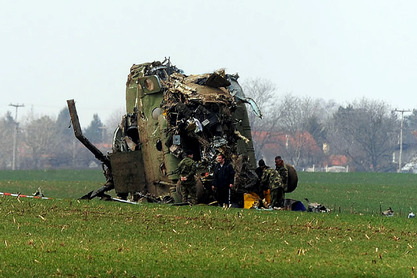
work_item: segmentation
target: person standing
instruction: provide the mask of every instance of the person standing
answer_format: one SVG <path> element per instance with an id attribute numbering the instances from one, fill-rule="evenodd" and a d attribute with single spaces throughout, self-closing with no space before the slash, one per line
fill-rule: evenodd
<path id="1" fill-rule="evenodd" d="M 178 165 L 178 172 L 180 176 L 180 181 L 182 198 L 182 202 L 184 203 L 197 204 L 197 193 L 195 176 L 196 172 L 196 167 L 195 163 L 193 159 L 193 153 L 190 151 L 186 151 L 186 156 L 181 161 Z"/>
<path id="2" fill-rule="evenodd" d="M 255 172 L 260 180 L 261 177 L 264 169 L 269 168 L 266 165 L 264 160 L 262 159 L 260 159 L 258 163 L 258 165 L 259 167 L 255 169 Z"/>
<path id="3" fill-rule="evenodd" d="M 280 157 L 282 156 L 276 156 L 275 159 L 276 170 L 277 170 L 281 177 L 282 182 L 285 190 L 287 190 L 288 186 L 288 176 L 289 174 L 288 169 L 284 162 L 284 160 Z"/>
<path id="4" fill-rule="evenodd" d="M 260 185 L 261 189 L 265 191 L 265 190 L 270 189 L 271 199 L 271 206 L 274 207 L 284 207 L 285 194 L 283 184 L 281 177 L 279 173 L 276 169 L 268 168 L 264 168 L 262 174 L 260 182 Z"/>
<path id="5" fill-rule="evenodd" d="M 256 168 L 255 173 L 257 174 L 258 178 L 258 189 L 256 193 L 269 204 L 271 201 L 270 189 L 268 186 L 262 185 L 261 186 L 261 181 L 262 175 L 265 169 L 269 169 L 270 167 L 266 165 L 264 160 L 262 159 L 261 158 L 258 162 L 258 168 Z"/>
<path id="6" fill-rule="evenodd" d="M 234 183 L 234 178 L 235 172 L 232 165 L 230 163 L 226 162 L 224 154 L 219 153 L 216 159 L 217 163 L 214 169 L 214 177 L 213 182 L 212 189 L 215 190 L 217 200 L 219 205 L 222 206 L 225 204 L 230 205 L 231 189 Z"/>

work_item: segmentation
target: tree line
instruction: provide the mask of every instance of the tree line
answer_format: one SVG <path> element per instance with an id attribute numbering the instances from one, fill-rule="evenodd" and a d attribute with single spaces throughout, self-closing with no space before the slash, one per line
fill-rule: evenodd
<path id="1" fill-rule="evenodd" d="M 402 135 L 402 165 L 413 160 L 417 153 L 417 110 L 411 111 L 403 117 L 386 103 L 365 98 L 343 105 L 330 101 L 308 97 L 298 97 L 291 94 L 279 94 L 274 84 L 267 80 L 255 79 L 242 83 L 245 94 L 255 100 L 262 112 L 263 118 L 259 118 L 249 111 L 254 146 L 257 160 L 262 158 L 271 165 L 276 155 L 281 155 L 287 163 L 291 163 L 299 169 L 305 169 L 313 167 L 320 168 L 337 165 L 348 166 L 350 171 L 395 172 L 399 166 L 400 138 L 401 122 L 403 122 Z M 17 123 L 9 111 L 0 120 L 0 141 L 2 145 L 0 159 L 0 170 L 12 169 L 12 164 L 16 163 L 16 169 L 71 168 L 82 168 L 95 166 L 99 164 L 91 153 L 75 138 L 67 108 L 63 108 L 56 119 L 49 116 L 34 117 L 30 116 Z M 106 126 L 95 113 L 89 126 L 83 130 L 85 136 L 105 153 L 111 150 L 112 133 L 122 116 L 116 113 Z M 13 150 L 15 144 L 17 156 L 13 160 Z"/>
<path id="2" fill-rule="evenodd" d="M 375 172 L 396 172 L 399 166 L 400 141 L 402 142 L 402 166 L 405 162 L 414 161 L 417 154 L 417 109 L 407 114 L 401 114 L 384 102 L 363 98 L 344 105 L 337 104 L 336 102 L 308 97 L 299 97 L 288 94 L 278 94 L 275 85 L 268 80 L 256 79 L 243 83 L 245 94 L 256 101 L 264 115 L 263 120 L 250 113 L 250 118 L 257 159 L 263 158 L 272 165 L 274 156 L 280 155 L 289 163 L 293 164 L 299 169 L 306 169 L 313 166 L 322 167 L 337 165 L 348 166 L 350 171 Z M 401 129 L 401 116 L 404 116 Z M 400 140 L 400 133 L 402 128 L 402 135 Z"/>
<path id="3" fill-rule="evenodd" d="M 33 169 L 56 168 L 84 168 L 92 166 L 97 166 L 93 155 L 75 138 L 68 109 L 64 108 L 60 112 L 57 119 L 47 116 L 36 117 L 32 116 L 27 117 L 21 122 L 16 122 L 9 111 L 0 120 L 0 142 L 4 147 L 0 149 L 0 169 L 2 170 L 14 168 L 12 164 L 15 163 L 15 169 Z M 98 114 L 94 114 L 91 122 L 88 127 L 83 130 L 84 135 L 104 152 L 111 150 L 109 139 L 105 126 L 100 119 Z M 13 159 L 13 149 L 15 145 L 17 154 Z"/>

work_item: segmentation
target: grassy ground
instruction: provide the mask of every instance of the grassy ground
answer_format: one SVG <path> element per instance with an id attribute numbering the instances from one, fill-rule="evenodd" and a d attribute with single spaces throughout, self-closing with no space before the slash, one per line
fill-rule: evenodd
<path id="1" fill-rule="evenodd" d="M 3 220 L 0 226 L 0 277 L 51 277 L 55 276 L 76 277 L 310 277 L 412 277 L 416 264 L 415 239 L 417 235 L 415 221 L 397 217 L 390 217 L 307 213 L 278 211 L 263 211 L 236 209 L 224 210 L 220 208 L 207 206 L 179 207 L 152 204 L 132 205 L 98 201 L 82 202 L 67 200 L 38 200 L 6 197 L 0 199 L 0 216 Z"/>
<path id="2" fill-rule="evenodd" d="M 90 191 L 100 188 L 105 182 L 104 176 L 100 170 L 29 170 L 25 171 L 0 171 L 0 192 L 18 193 L 18 192 L 29 195 L 35 192 L 40 186 L 46 196 L 56 198 L 78 198 Z"/>
<path id="3" fill-rule="evenodd" d="M 417 211 L 417 196 L 416 191 L 417 175 L 411 174 L 379 173 L 310 173 L 300 172 L 299 177 L 299 186 L 293 193 L 289 193 L 285 197 L 303 201 L 307 206 L 306 198 L 313 202 L 318 202 L 338 213 L 348 213 L 379 214 L 381 209 L 386 210 L 391 206 L 398 216 L 406 217 L 411 210 Z M 59 198 L 70 198 L 77 199 L 92 190 L 100 188 L 105 181 L 100 170 L 50 170 L 46 171 L 0 171 L 0 192 L 4 192 L 28 194 L 35 192 L 40 186 L 48 197 Z"/>
<path id="4" fill-rule="evenodd" d="M 299 176 L 300 181 L 299 186 L 293 193 L 287 194 L 286 198 L 291 198 L 304 201 L 306 197 L 311 201 L 319 202 L 337 212 L 375 214 L 379 214 L 381 207 L 383 211 L 391 207 L 395 211 L 397 216 L 401 216 L 406 217 L 411 210 L 417 210 L 417 175 L 411 174 L 381 173 L 300 173 Z"/>
<path id="5" fill-rule="evenodd" d="M 392 217 L 383 217 L 370 211 L 379 209 L 379 204 L 391 205 L 395 211 L 415 204 L 413 182 L 415 175 L 342 173 L 338 174 L 300 173 L 300 184 L 298 189 L 286 197 L 297 199 L 309 198 L 329 206 L 340 206 L 343 212 L 334 211 L 328 214 L 234 209 L 225 210 L 210 206 L 177 207 L 168 205 L 146 204 L 132 205 L 113 202 L 91 201 L 77 201 L 76 197 L 100 186 L 104 182 L 99 171 L 85 172 L 59 172 L 51 173 L 0 173 L 0 191 L 29 193 L 41 184 L 47 195 L 58 198 L 47 200 L 7 197 L 0 197 L 0 277 L 225 277 L 415 277 L 417 225 L 415 219 L 406 219 L 405 214 Z M 350 214 L 352 202 L 354 213 Z"/>

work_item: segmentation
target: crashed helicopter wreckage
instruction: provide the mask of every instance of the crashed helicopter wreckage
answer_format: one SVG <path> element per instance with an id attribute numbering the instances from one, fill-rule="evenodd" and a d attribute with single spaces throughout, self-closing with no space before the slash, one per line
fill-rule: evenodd
<path id="1" fill-rule="evenodd" d="M 177 202 L 181 200 L 178 184 L 179 177 L 177 171 L 178 164 L 186 151 L 191 151 L 197 164 L 197 196 L 199 202 L 208 203 L 214 200 L 211 188 L 214 167 L 217 154 L 222 153 L 234 164 L 249 170 L 236 169 L 241 175 L 236 181 L 232 194 L 232 202 L 243 202 L 243 193 L 251 191 L 256 184 L 256 175 L 253 170 L 256 164 L 248 115 L 245 104 L 249 104 L 256 115 L 261 118 L 261 112 L 253 100 L 244 96 L 242 88 L 237 81 L 238 75 L 226 74 L 224 69 L 209 74 L 187 75 L 171 64 L 169 58 L 164 61 L 132 65 L 126 84 L 126 113 L 114 133 L 112 145 L 112 152 L 105 155 L 82 135 L 74 100 L 67 101 L 75 136 L 101 161 L 106 181 L 103 187 L 84 196 L 88 199 L 106 196 L 105 192 L 114 189 L 118 197 L 123 200 L 129 199 L 135 201 L 141 198 L 146 198 L 150 201 L 165 202 Z"/>

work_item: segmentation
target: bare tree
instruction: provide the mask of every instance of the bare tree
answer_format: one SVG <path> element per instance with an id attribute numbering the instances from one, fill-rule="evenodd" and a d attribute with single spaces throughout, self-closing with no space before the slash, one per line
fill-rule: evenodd
<path id="1" fill-rule="evenodd" d="M 295 165 L 302 166 L 310 165 L 318 162 L 323 159 L 322 145 L 326 141 L 325 130 L 325 123 L 331 112 L 330 107 L 334 107 L 333 103 L 328 103 L 319 99 L 315 100 L 307 97 L 301 98 L 289 94 L 283 95 L 277 95 L 276 88 L 270 81 L 259 79 L 255 79 L 243 83 L 245 94 L 255 100 L 262 111 L 263 119 L 256 118 L 255 115 L 250 115 L 250 119 L 254 142 L 256 156 L 258 159 L 262 157 L 271 162 L 276 155 L 281 155 L 285 157 L 287 161 Z"/>
<path id="2" fill-rule="evenodd" d="M 259 78 L 257 79 L 248 80 L 242 83 L 243 88 L 246 96 L 251 98 L 256 102 L 263 114 L 262 120 L 253 113 L 248 113 L 254 141 L 255 155 L 257 159 L 259 159 L 265 156 L 264 150 L 265 146 L 273 140 L 273 133 L 268 131 L 274 130 L 278 122 L 280 115 L 280 113 L 275 110 L 279 103 L 275 85 L 269 81 Z"/>
<path id="3" fill-rule="evenodd" d="M 285 135 L 285 141 L 280 143 L 279 151 L 293 164 L 299 166 L 306 166 L 320 162 L 323 157 L 322 147 L 325 140 L 325 134 L 324 123 L 329 112 L 324 101 L 319 99 L 315 100 L 308 97 L 301 98 L 288 94 L 283 97 L 278 109 L 281 113 L 279 123 L 277 127 L 279 131 Z"/>
<path id="4" fill-rule="evenodd" d="M 10 168 L 12 163 L 13 143 L 13 135 L 15 131 L 15 127 L 16 123 L 14 121 L 13 117 L 11 116 L 11 112 L 8 112 L 5 117 L 0 119 L 0 142 L 2 147 L 0 149 L 0 169 L 5 169 Z"/>
<path id="5" fill-rule="evenodd" d="M 396 146 L 398 130 L 397 117 L 392 111 L 389 106 L 382 102 L 368 100 L 362 99 L 344 107 L 340 107 L 334 115 L 329 127 L 328 136 L 331 148 L 336 152 L 347 156 L 350 160 L 357 171 L 374 171 L 376 172 L 392 170 L 396 168 L 392 163 L 392 154 Z"/>
<path id="6" fill-rule="evenodd" d="M 105 142 L 111 144 L 112 143 L 112 139 L 114 132 L 121 123 L 123 115 L 127 112 L 123 109 L 121 108 L 114 111 L 113 112 L 106 120 L 105 123 L 107 135 L 106 138 L 110 139 Z"/>
<path id="7" fill-rule="evenodd" d="M 412 113 L 404 117 L 403 139 L 404 161 L 406 163 L 409 161 L 417 161 L 417 110 L 413 108 Z"/>
<path id="8" fill-rule="evenodd" d="M 25 141 L 30 157 L 26 157 L 26 168 L 37 169 L 45 167 L 51 160 L 53 156 L 53 151 L 55 148 L 56 140 L 54 140 L 55 135 L 56 135 L 54 127 L 55 127 L 55 121 L 48 116 L 44 116 L 36 120 L 33 120 L 27 123 L 24 128 L 25 132 Z"/>

